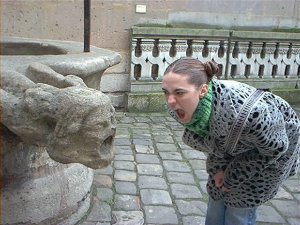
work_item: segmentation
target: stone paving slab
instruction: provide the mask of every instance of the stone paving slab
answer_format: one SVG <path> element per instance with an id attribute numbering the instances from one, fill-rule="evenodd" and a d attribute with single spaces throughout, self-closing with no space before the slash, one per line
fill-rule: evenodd
<path id="1" fill-rule="evenodd" d="M 205 170 L 206 154 L 192 149 L 184 144 L 181 139 L 183 128 L 168 115 L 164 113 L 138 114 L 120 112 L 115 115 L 118 122 L 113 163 L 106 168 L 95 170 L 94 181 L 94 190 L 93 204 L 85 220 L 80 225 L 158 225 L 162 224 L 171 225 L 204 225 L 208 198 L 206 190 L 206 183 L 208 176 Z M 259 207 L 257 225 L 300 225 L 300 173 L 285 182 L 274 199 Z M 300 115 L 300 106 L 296 107 Z"/>

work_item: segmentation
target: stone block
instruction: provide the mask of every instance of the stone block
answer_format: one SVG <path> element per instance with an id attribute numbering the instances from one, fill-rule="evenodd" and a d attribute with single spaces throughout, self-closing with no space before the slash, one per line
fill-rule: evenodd
<path id="1" fill-rule="evenodd" d="M 124 108 L 126 105 L 127 99 L 127 95 L 123 93 L 107 93 L 106 95 L 108 96 L 112 104 L 115 108 Z"/>
<path id="2" fill-rule="evenodd" d="M 148 97 L 146 93 L 142 94 L 135 94 L 129 93 L 128 96 L 128 104 L 127 108 L 129 112 L 143 112 L 147 110 L 149 104 L 148 99 Z"/>
<path id="3" fill-rule="evenodd" d="M 130 83 L 129 74 L 106 74 L 102 76 L 100 86 L 100 90 L 105 93 L 110 92 L 125 92 L 130 90 Z"/>
<path id="4" fill-rule="evenodd" d="M 161 112 L 165 110 L 165 102 L 163 93 L 159 93 L 155 92 L 151 93 L 144 93 L 141 92 L 137 93 L 129 93 L 128 96 L 128 101 L 127 110 L 130 112 Z"/>

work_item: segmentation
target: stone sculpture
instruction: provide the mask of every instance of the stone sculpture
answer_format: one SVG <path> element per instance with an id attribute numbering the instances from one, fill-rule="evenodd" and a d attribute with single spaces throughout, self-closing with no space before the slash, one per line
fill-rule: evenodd
<path id="1" fill-rule="evenodd" d="M 73 42 L 13 38 L 7 40 L 1 47 L 1 109 L 2 113 L 1 123 L 3 146 L 1 153 L 3 168 L 1 174 L 4 180 L 2 190 L 3 207 L 2 211 L 3 219 L 3 224 L 50 224 L 70 225 L 77 223 L 84 215 L 90 206 L 91 188 L 93 177 L 93 169 L 102 168 L 110 164 L 113 154 L 113 142 L 116 129 L 116 123 L 114 117 L 114 110 L 108 97 L 98 90 L 102 74 L 104 70 L 120 61 L 120 56 L 113 52 L 93 47 L 91 53 L 81 53 L 78 49 L 80 44 Z"/>
<path id="2" fill-rule="evenodd" d="M 57 162 L 66 163 L 72 163 L 77 162 L 94 169 L 101 168 L 108 165 L 111 161 L 112 157 L 112 153 L 111 149 L 115 131 L 114 110 L 108 97 L 99 91 L 87 87 L 81 79 L 72 75 L 64 76 L 56 73 L 48 67 L 38 63 L 30 65 L 25 76 L 17 72 L 11 71 L 4 71 L 2 74 L 2 86 L 1 93 L 3 112 L 3 118 L 2 122 L 8 130 L 15 134 L 24 142 L 43 147 L 47 147 L 48 155 Z M 9 131 L 4 134 L 9 135 Z"/>

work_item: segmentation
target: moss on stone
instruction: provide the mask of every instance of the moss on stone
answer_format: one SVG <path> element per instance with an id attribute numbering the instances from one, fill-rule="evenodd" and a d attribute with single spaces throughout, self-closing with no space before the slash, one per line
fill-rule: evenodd
<path id="1" fill-rule="evenodd" d="M 165 110 L 165 101 L 163 93 L 159 92 L 151 92 L 145 93 L 139 92 L 137 93 L 129 93 L 128 98 L 128 109 L 127 107 L 128 112 L 164 112 Z M 271 92 L 281 97 L 291 104 L 300 104 L 300 89 L 271 89 Z"/>

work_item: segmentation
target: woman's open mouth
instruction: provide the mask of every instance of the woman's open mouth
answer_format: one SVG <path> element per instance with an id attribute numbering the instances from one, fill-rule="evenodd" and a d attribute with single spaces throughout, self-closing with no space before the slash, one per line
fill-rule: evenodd
<path id="1" fill-rule="evenodd" d="M 180 109 L 179 109 L 175 110 L 175 111 L 177 115 L 180 120 L 184 120 L 183 119 L 185 115 L 185 114 L 184 110 Z"/>

